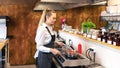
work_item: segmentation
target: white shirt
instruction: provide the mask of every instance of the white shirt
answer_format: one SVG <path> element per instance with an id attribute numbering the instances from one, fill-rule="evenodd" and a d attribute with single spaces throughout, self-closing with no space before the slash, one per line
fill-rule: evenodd
<path id="1" fill-rule="evenodd" d="M 44 45 L 49 43 L 51 40 L 51 36 L 46 28 L 46 25 L 50 31 L 51 34 L 54 35 L 54 31 L 53 31 L 52 27 L 49 26 L 45 23 L 43 23 L 42 26 L 40 26 L 38 27 L 35 39 L 36 44 L 36 48 L 37 50 L 34 56 L 34 58 L 38 57 L 38 55 L 39 51 L 49 53 L 50 52 L 50 48 L 49 47 L 45 47 Z"/>

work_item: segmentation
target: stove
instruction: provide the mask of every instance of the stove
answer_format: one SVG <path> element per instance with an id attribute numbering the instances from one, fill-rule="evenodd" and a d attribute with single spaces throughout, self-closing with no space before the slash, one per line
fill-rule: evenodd
<path id="1" fill-rule="evenodd" d="M 59 66 L 66 67 L 73 67 L 82 66 L 89 65 L 90 64 L 90 60 L 81 54 L 77 54 L 76 56 L 70 55 L 67 54 L 64 49 L 66 48 L 61 48 L 63 49 L 57 49 L 60 50 L 61 54 L 62 55 L 55 55 L 54 57 L 56 61 L 61 65 Z M 67 47 L 67 49 L 71 49 L 69 48 Z"/>

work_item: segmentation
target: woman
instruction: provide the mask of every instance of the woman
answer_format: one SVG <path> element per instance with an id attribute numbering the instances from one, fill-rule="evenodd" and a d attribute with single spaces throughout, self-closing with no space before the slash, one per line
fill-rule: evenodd
<path id="1" fill-rule="evenodd" d="M 37 45 L 36 46 L 37 50 L 34 57 L 36 58 L 37 62 L 37 68 L 51 68 L 52 60 L 52 54 L 56 55 L 61 53 L 56 49 L 54 48 L 55 36 L 53 29 L 54 28 L 52 28 L 56 20 L 56 12 L 54 11 L 50 11 L 48 12 L 47 12 L 45 17 L 45 21 L 42 25 L 38 27 L 36 36 L 35 41 Z M 64 44 L 61 42 L 55 42 L 59 45 L 61 46 Z"/>

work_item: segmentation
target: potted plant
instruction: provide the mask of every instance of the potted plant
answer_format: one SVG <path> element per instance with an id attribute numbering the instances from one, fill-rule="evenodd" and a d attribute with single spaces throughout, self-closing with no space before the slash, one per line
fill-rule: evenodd
<path id="1" fill-rule="evenodd" d="M 82 27 L 83 33 L 89 33 L 90 29 L 92 28 L 96 28 L 96 26 L 89 18 L 87 21 L 82 23 Z"/>

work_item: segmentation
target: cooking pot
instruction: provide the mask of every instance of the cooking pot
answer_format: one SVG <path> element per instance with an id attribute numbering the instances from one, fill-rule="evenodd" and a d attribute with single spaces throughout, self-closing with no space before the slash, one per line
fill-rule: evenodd
<path id="1" fill-rule="evenodd" d="M 77 59 L 79 55 L 76 51 L 72 50 L 66 50 L 65 58 L 66 57 L 68 59 Z"/>

